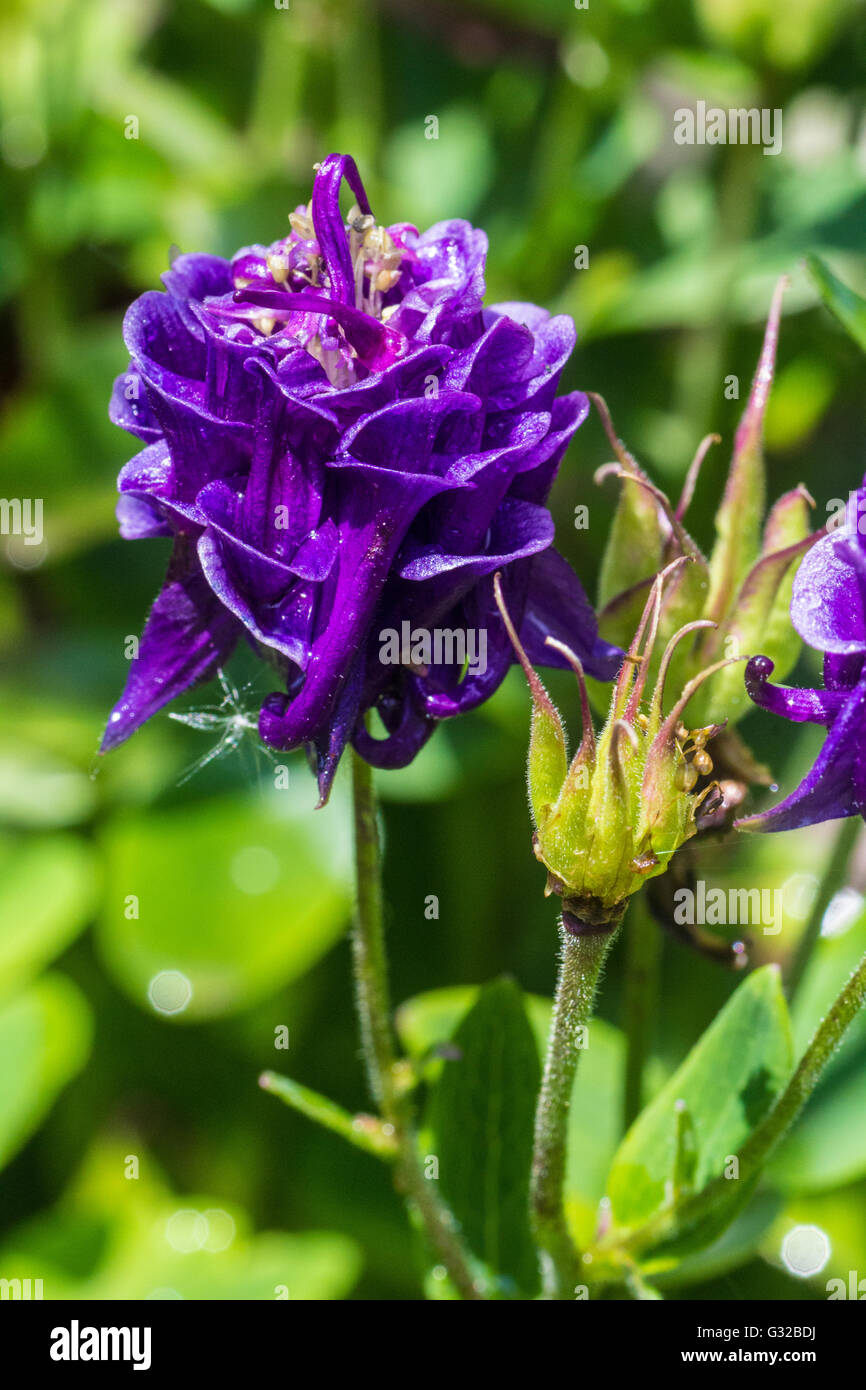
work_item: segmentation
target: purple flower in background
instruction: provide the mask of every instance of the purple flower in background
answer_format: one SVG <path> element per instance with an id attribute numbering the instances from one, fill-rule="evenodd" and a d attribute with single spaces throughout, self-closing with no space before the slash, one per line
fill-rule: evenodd
<path id="1" fill-rule="evenodd" d="M 866 812 L 866 541 L 866 486 L 850 496 L 844 524 L 829 532 L 806 554 L 795 577 L 791 606 L 792 623 L 805 642 L 824 653 L 824 689 L 791 689 L 767 683 L 774 664 L 764 656 L 753 657 L 746 667 L 746 684 L 750 697 L 762 707 L 796 722 L 824 724 L 829 734 L 814 765 L 797 789 L 775 808 L 737 822 L 740 829 L 778 831 Z"/>
<path id="2" fill-rule="evenodd" d="M 120 472 L 118 515 L 124 537 L 173 536 L 169 574 L 148 618 L 123 696 L 110 716 L 102 751 L 119 744 L 162 706 L 220 668 L 241 636 L 274 664 L 285 688 L 264 700 L 259 722 L 260 737 L 274 748 L 314 747 L 323 800 L 347 740 L 376 767 L 409 763 L 440 720 L 477 706 L 497 689 L 514 657 L 494 600 L 492 575 L 502 570 L 505 597 L 531 661 L 562 665 L 565 661 L 543 642 L 550 633 L 576 651 L 589 674 L 609 680 L 622 654 L 598 638 L 595 616 L 574 572 L 552 547 L 553 521 L 545 503 L 563 453 L 589 407 L 583 392 L 556 397 L 558 379 L 575 341 L 572 321 L 520 302 L 482 308 L 486 236 L 462 220 L 440 222 L 421 235 L 410 225 L 377 225 L 353 159 L 332 154 L 317 168 L 311 204 L 290 215 L 290 235 L 270 246 L 246 247 L 230 263 L 208 255 L 181 255 L 163 278 L 167 293 L 147 292 L 129 308 L 124 327 L 131 367 L 115 384 L 110 417 L 146 445 Z M 422 659 L 382 660 L 384 632 L 483 634 L 484 659 L 467 666 L 464 648 L 446 639 Z M 344 178 L 357 201 L 345 221 L 338 200 Z M 363 716 L 375 706 L 387 736 L 373 738 Z"/>

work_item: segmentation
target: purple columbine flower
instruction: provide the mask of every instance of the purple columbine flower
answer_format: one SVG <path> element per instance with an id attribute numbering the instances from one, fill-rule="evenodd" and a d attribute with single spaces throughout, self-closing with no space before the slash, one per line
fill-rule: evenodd
<path id="1" fill-rule="evenodd" d="M 245 247 L 231 263 L 209 255 L 180 255 L 163 278 L 167 293 L 147 292 L 130 307 L 123 326 L 131 367 L 115 384 L 110 417 L 146 445 L 120 472 L 118 516 L 124 537 L 173 536 L 169 574 L 148 618 L 123 696 L 110 716 L 102 751 L 119 744 L 166 703 L 214 673 L 243 635 L 277 668 L 285 688 L 263 702 L 258 732 L 274 748 L 314 747 L 323 800 L 347 740 L 374 766 L 395 767 L 409 763 L 440 720 L 477 706 L 496 690 L 514 656 L 496 607 L 491 576 L 501 570 L 504 593 L 531 661 L 564 664 L 543 640 L 551 633 L 577 653 L 590 674 L 610 680 L 623 654 L 598 638 L 596 619 L 576 576 L 552 546 L 554 524 L 545 503 L 563 453 L 589 407 L 581 391 L 556 397 L 558 379 L 576 338 L 571 320 L 519 302 L 482 308 L 487 236 L 461 219 L 440 222 L 421 235 L 412 225 L 378 226 L 353 159 L 333 154 L 317 167 L 311 203 L 291 214 L 289 235 L 270 246 Z M 383 664 L 381 633 L 409 631 L 486 632 L 486 660 L 467 672 L 457 658 Z M 375 706 L 387 736 L 373 738 L 363 716 Z M 345 178 L 357 202 L 344 220 L 338 197 Z"/>
<path id="2" fill-rule="evenodd" d="M 863 533 L 866 498 L 866 485 L 850 496 L 844 523 L 831 531 L 807 552 L 795 577 L 791 605 L 792 623 L 805 642 L 824 653 L 824 689 L 795 689 L 768 684 L 774 665 L 766 656 L 754 656 L 745 668 L 748 694 L 759 706 L 793 721 L 823 724 L 829 733 L 814 766 L 794 792 L 774 808 L 736 822 L 740 829 L 775 831 L 792 829 L 856 814 L 866 815 L 866 561 L 866 537 Z"/>

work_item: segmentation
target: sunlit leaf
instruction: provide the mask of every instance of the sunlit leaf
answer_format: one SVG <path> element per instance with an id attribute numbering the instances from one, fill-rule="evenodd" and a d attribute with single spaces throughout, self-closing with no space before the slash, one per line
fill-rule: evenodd
<path id="1" fill-rule="evenodd" d="M 4 1060 L 0 1069 L 0 1165 L 4 1165 L 38 1127 L 60 1091 L 82 1068 L 89 1052 L 91 1033 L 90 1015 L 83 996 L 68 980 L 58 975 L 48 975 L 26 993 L 16 996 L 0 1006 L 0 1056 Z"/>
<path id="2" fill-rule="evenodd" d="M 641 1225 L 672 1200 L 677 1152 L 677 1102 L 684 1102 L 694 1132 L 695 1153 L 689 1190 L 697 1193 L 724 1171 L 727 1162 L 766 1114 L 791 1073 L 793 1056 L 790 1024 L 778 970 L 770 965 L 754 972 L 740 986 L 676 1072 L 631 1127 L 614 1158 L 607 1184 L 615 1225 L 632 1228 Z"/>
<path id="3" fill-rule="evenodd" d="M 0 995 L 5 997 L 31 978 L 66 947 L 86 924 L 95 906 L 97 882 L 96 857 L 88 844 L 70 836 L 55 836 L 18 841 L 10 839 L 0 842 L 0 919 L 3 925 L 0 935 Z"/>

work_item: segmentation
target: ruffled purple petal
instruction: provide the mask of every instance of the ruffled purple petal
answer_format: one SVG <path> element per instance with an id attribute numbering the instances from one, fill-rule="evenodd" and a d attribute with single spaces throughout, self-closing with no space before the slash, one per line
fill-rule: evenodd
<path id="1" fill-rule="evenodd" d="M 213 256 L 180 256 L 164 277 L 165 292 L 144 294 L 124 320 L 131 367 L 115 384 L 110 416 L 147 446 L 121 471 L 119 513 L 122 534 L 130 538 L 174 535 L 172 571 L 147 625 L 138 662 L 105 739 L 108 748 L 181 690 L 212 672 L 241 632 L 283 672 L 287 688 L 264 702 L 259 730 L 271 746 L 313 748 L 323 800 L 347 740 L 381 767 L 408 763 L 441 719 L 473 707 L 493 693 L 512 662 L 512 650 L 493 601 L 492 574 L 501 570 L 510 610 L 540 662 L 560 661 L 540 640 L 547 631 L 570 643 L 593 675 L 613 674 L 621 654 L 599 641 L 593 615 L 574 575 L 550 549 L 554 526 L 545 502 L 562 456 L 588 408 L 583 394 L 556 398 L 559 375 L 575 341 L 572 321 L 522 303 L 482 308 L 487 237 L 460 219 L 441 222 L 422 234 L 406 223 L 372 231 L 368 222 L 345 225 L 339 204 L 345 178 L 365 219 L 371 210 L 356 167 L 350 158 L 332 154 L 318 166 L 310 212 L 299 206 L 280 242 L 244 247 L 230 263 Z M 413 627 L 469 630 L 485 636 L 485 656 L 468 670 L 442 647 L 426 669 L 382 664 L 378 633 L 406 621 Z M 376 706 L 388 736 L 374 739 L 364 727 L 364 712 Z"/>

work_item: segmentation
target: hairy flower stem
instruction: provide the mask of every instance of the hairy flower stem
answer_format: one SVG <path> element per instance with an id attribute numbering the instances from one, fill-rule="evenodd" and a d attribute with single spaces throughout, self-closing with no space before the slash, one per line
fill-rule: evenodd
<path id="1" fill-rule="evenodd" d="M 574 1287 L 581 1282 L 581 1262 L 567 1226 L 563 1199 L 569 1106 L 582 1042 L 582 1030 L 590 1020 L 600 972 L 618 928 L 618 923 L 605 930 L 576 935 L 560 922 L 560 969 L 544 1071 L 536 1114 L 530 1193 L 530 1213 L 534 1236 L 540 1255 L 543 1291 L 545 1298 L 563 1300 L 574 1296 Z"/>
<path id="2" fill-rule="evenodd" d="M 386 1125 L 392 1128 L 398 1154 L 395 1170 L 395 1184 L 418 1214 L 430 1244 L 464 1300 L 483 1300 L 479 1279 L 457 1233 L 456 1222 L 426 1178 L 419 1160 L 413 1124 L 411 1099 L 398 1083 L 398 1064 L 391 1027 L 383 917 L 380 844 L 371 767 L 353 751 L 352 755 L 356 886 L 356 914 L 353 942 L 357 1008 L 370 1087 Z"/>

